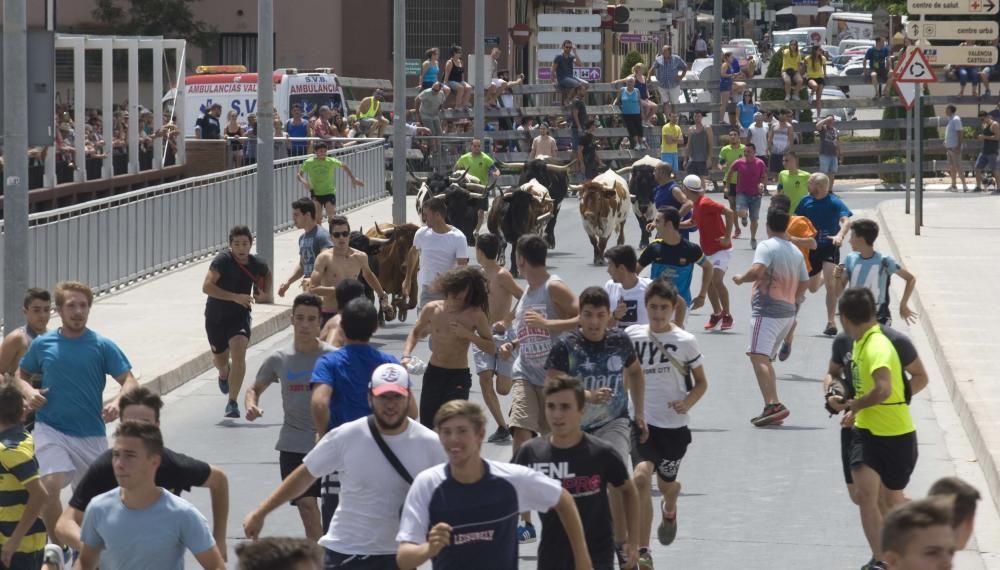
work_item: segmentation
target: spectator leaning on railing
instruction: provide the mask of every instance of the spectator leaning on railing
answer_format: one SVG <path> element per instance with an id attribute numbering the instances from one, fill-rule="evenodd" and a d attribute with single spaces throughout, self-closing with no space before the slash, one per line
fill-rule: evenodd
<path id="1" fill-rule="evenodd" d="M 668 105 L 670 111 L 675 111 L 675 105 L 680 102 L 680 83 L 687 73 L 688 69 L 682 58 L 672 53 L 672 47 L 668 44 L 663 47 L 661 53 L 655 59 L 652 67 L 652 71 L 658 82 L 658 91 L 664 114 L 668 114 Z"/>

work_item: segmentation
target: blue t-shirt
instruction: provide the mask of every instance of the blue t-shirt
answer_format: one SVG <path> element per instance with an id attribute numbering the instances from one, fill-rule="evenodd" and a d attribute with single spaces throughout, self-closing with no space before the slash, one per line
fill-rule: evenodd
<path id="1" fill-rule="evenodd" d="M 656 279 L 663 276 L 674 284 L 679 293 L 689 306 L 692 302 L 690 288 L 694 267 L 700 264 L 703 258 L 703 252 L 699 246 L 683 238 L 679 244 L 669 245 L 657 238 L 641 254 L 638 261 L 642 267 L 651 266 L 651 278 Z"/>
<path id="2" fill-rule="evenodd" d="M 574 77 L 574 72 L 573 74 L 575 57 L 573 54 L 567 55 L 561 54 L 556 55 L 553 61 L 556 67 L 556 76 L 557 80 Z"/>
<path id="3" fill-rule="evenodd" d="M 741 125 L 744 129 L 748 129 L 754 122 L 754 115 L 758 112 L 759 108 L 755 103 L 746 103 L 741 101 L 736 104 L 739 110 L 739 115 L 738 119 Z"/>
<path id="4" fill-rule="evenodd" d="M 866 51 L 865 58 L 869 67 L 874 70 L 881 70 L 886 68 L 886 61 L 890 54 L 889 48 L 887 47 L 879 48 L 871 47 Z"/>
<path id="5" fill-rule="evenodd" d="M 663 185 L 659 185 L 654 188 L 654 204 L 657 210 L 663 207 L 673 207 L 680 210 L 682 204 L 676 200 L 673 194 L 673 190 L 676 186 L 676 182 L 671 181 Z M 682 229 L 680 232 L 683 239 L 687 240 L 694 229 Z M 682 221 L 690 220 L 692 216 L 692 210 L 689 210 L 682 219 Z"/>
<path id="6" fill-rule="evenodd" d="M 303 278 L 309 279 L 313 272 L 316 259 L 323 250 L 334 246 L 329 231 L 320 224 L 317 224 L 311 231 L 303 233 L 299 238 L 299 252 L 303 270 Z"/>
<path id="7" fill-rule="evenodd" d="M 81 541 L 86 545 L 101 549 L 100 566 L 101 570 L 183 570 L 185 549 L 197 555 L 213 548 L 215 543 L 205 517 L 189 502 L 161 488 L 161 497 L 152 505 L 144 509 L 130 509 L 125 506 L 120 497 L 120 489 L 117 487 L 94 498 L 86 508 L 81 529 Z"/>
<path id="8" fill-rule="evenodd" d="M 844 264 L 850 288 L 865 287 L 871 291 L 878 306 L 888 301 L 888 292 L 889 277 L 897 272 L 900 268 L 898 262 L 891 257 L 882 254 L 876 251 L 871 258 L 863 258 L 859 252 L 853 252 L 846 257 Z"/>
<path id="9" fill-rule="evenodd" d="M 305 139 L 308 135 L 308 123 L 304 118 L 297 126 L 290 118 L 285 125 L 287 135 L 293 139 L 291 150 L 294 155 L 300 155 L 305 153 L 309 145 L 308 141 L 300 140 L 295 139 Z"/>
<path id="10" fill-rule="evenodd" d="M 130 370 L 131 365 L 119 347 L 112 341 L 88 329 L 79 338 L 65 338 L 58 329 L 39 336 L 32 342 L 20 363 L 20 368 L 31 374 L 42 374 L 42 387 L 49 390 L 46 395 L 47 404 L 37 412 L 37 420 L 69 436 L 78 437 L 106 436 L 106 429 L 101 414 L 106 376 L 118 377 Z"/>
<path id="11" fill-rule="evenodd" d="M 333 352 L 325 354 L 317 361 L 312 376 L 311 384 L 325 384 L 331 386 L 333 392 L 330 402 L 330 417 L 328 429 L 332 429 L 345 423 L 371 414 L 368 398 L 369 384 L 375 368 L 384 363 L 400 363 L 394 356 L 380 351 L 367 344 L 349 344 Z"/>
<path id="12" fill-rule="evenodd" d="M 813 224 L 817 231 L 816 239 L 818 245 L 832 245 L 832 237 L 838 234 L 840 230 L 840 217 L 849 217 L 853 215 L 851 211 L 840 198 L 830 192 L 825 198 L 818 200 L 810 195 L 803 197 L 796 208 L 795 214 L 807 217 Z"/>
<path id="13" fill-rule="evenodd" d="M 622 88 L 620 97 L 621 111 L 622 114 L 636 115 L 640 114 L 640 91 L 635 87 L 630 95 L 626 88 Z"/>

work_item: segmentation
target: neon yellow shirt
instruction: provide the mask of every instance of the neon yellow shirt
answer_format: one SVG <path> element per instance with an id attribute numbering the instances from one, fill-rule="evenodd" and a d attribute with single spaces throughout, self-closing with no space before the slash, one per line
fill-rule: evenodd
<path id="1" fill-rule="evenodd" d="M 669 143 L 664 139 L 669 136 L 675 137 L 677 141 L 681 140 L 682 135 L 682 131 L 679 125 L 667 123 L 661 128 L 661 153 L 678 153 L 678 143 Z"/>
<path id="2" fill-rule="evenodd" d="M 902 366 L 893 344 L 881 331 L 880 327 L 876 324 L 864 333 L 861 338 L 855 341 L 852 348 L 853 359 L 852 366 L 852 375 L 855 391 L 855 400 L 860 399 L 874 389 L 873 373 L 882 368 L 888 368 L 891 376 L 891 394 L 886 400 L 879 404 L 861 410 L 857 413 L 855 423 L 856 427 L 870 431 L 873 435 L 882 437 L 903 435 L 915 431 L 909 407 L 905 402 Z"/>
<path id="3" fill-rule="evenodd" d="M 331 156 L 327 156 L 324 161 L 314 157 L 310 158 L 303 162 L 301 166 L 301 171 L 304 172 L 308 179 L 313 193 L 318 196 L 322 196 L 335 194 L 336 190 L 336 182 L 335 171 L 342 166 L 342 162 Z"/>
<path id="4" fill-rule="evenodd" d="M 495 161 L 490 156 L 481 151 L 478 157 L 469 152 L 462 155 L 455 164 L 454 171 L 459 172 L 468 169 L 468 173 L 473 176 L 477 177 L 482 184 L 488 184 L 488 174 Z"/>
<path id="5" fill-rule="evenodd" d="M 796 174 L 792 175 L 789 170 L 782 170 L 779 175 L 778 190 L 782 193 L 789 197 L 791 203 L 790 212 L 794 213 L 800 201 L 808 192 L 808 181 L 810 174 L 802 170 L 798 170 Z"/>
<path id="6" fill-rule="evenodd" d="M 743 156 L 745 146 L 741 143 L 735 146 L 731 145 L 727 145 L 721 148 L 719 153 L 720 165 L 725 172 L 732 163 Z M 737 172 L 730 172 L 729 176 L 726 182 L 730 184 L 735 184 L 738 179 Z"/>

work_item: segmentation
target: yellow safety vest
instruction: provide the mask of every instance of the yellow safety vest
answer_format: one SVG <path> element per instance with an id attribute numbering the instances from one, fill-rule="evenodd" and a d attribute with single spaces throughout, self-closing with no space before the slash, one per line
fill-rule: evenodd
<path id="1" fill-rule="evenodd" d="M 373 118 L 379 115 L 380 106 L 380 102 L 372 97 L 374 96 L 370 96 L 361 101 L 363 102 L 367 100 L 371 101 L 369 109 L 358 117 L 361 119 Z"/>

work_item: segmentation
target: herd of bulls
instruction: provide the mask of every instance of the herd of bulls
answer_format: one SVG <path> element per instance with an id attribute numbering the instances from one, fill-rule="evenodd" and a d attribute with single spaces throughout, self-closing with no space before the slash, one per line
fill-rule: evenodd
<path id="1" fill-rule="evenodd" d="M 462 231 L 471 247 L 485 211 L 488 230 L 503 237 L 508 244 L 514 244 L 523 235 L 534 233 L 544 236 L 551 249 L 556 245 L 554 230 L 562 201 L 571 190 L 580 196 L 580 211 L 584 229 L 593 247 L 594 263 L 601 266 L 609 238 L 617 231 L 619 244 L 624 243 L 624 229 L 630 204 L 641 230 L 640 248 L 649 244 L 650 234 L 646 227 L 653 222 L 656 213 L 653 197 L 656 184 L 653 172 L 659 160 L 646 156 L 619 171 L 609 170 L 579 185 L 570 185 L 568 172 L 573 163 L 558 166 L 548 157 L 538 157 L 527 162 L 498 164 L 502 170 L 520 170 L 519 184 L 505 189 L 494 184 L 487 186 L 466 171 L 447 174 L 435 172 L 424 178 L 418 178 L 417 211 L 419 216 L 424 201 L 433 197 L 443 197 L 446 203 L 448 223 Z M 404 321 L 408 310 L 414 308 L 417 297 L 415 289 L 403 295 L 402 284 L 405 274 L 405 261 L 417 228 L 414 224 L 379 224 L 365 232 L 353 232 L 351 246 L 368 254 L 373 270 L 386 292 L 392 295 L 391 306 L 382 310 L 388 321 L 398 315 L 399 321 Z M 516 253 L 511 246 L 509 270 L 517 277 Z M 489 196 L 495 197 L 490 206 Z M 627 183 L 623 175 L 630 175 Z"/>

